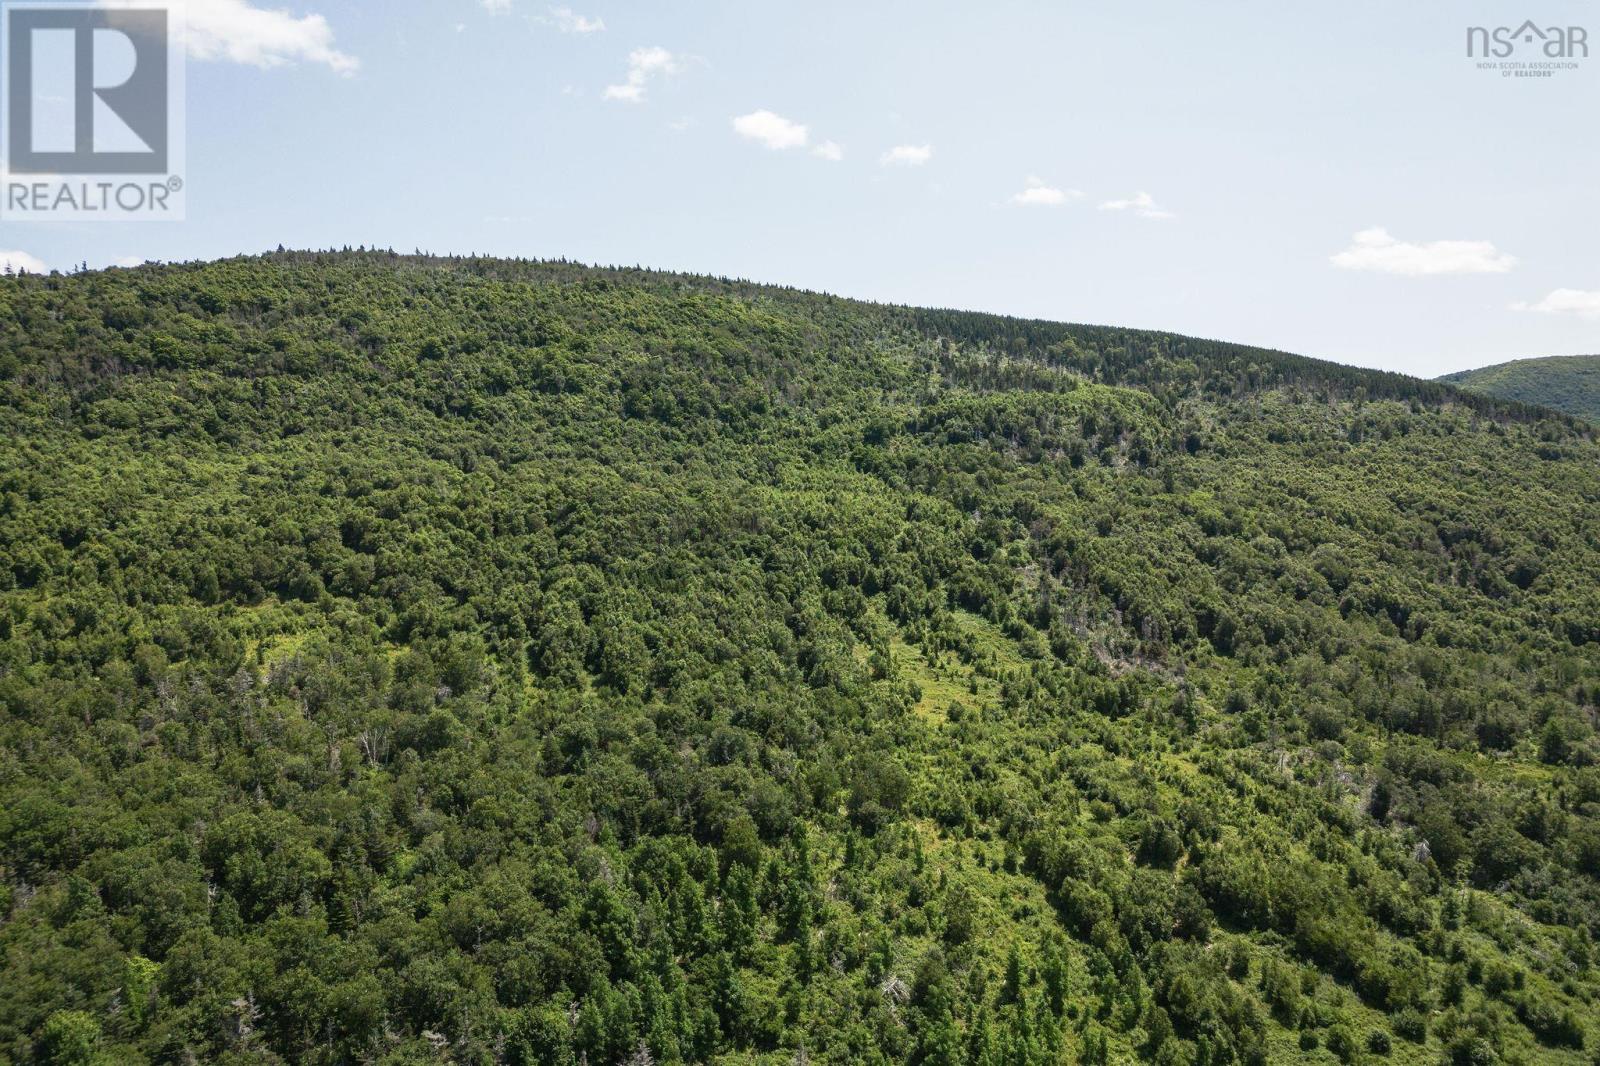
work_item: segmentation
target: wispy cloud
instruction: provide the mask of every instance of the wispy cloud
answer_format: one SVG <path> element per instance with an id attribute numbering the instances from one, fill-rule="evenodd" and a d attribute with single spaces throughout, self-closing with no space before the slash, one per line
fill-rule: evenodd
<path id="1" fill-rule="evenodd" d="M 340 74 L 353 75 L 360 67 L 359 59 L 335 48 L 333 30 L 321 14 L 292 15 L 288 10 L 258 8 L 243 0 L 187 0 L 186 9 L 186 51 L 193 59 L 227 61 L 266 69 L 302 62 L 324 65 Z"/>
<path id="2" fill-rule="evenodd" d="M 1108 200 L 1099 205 L 1099 210 L 1114 211 L 1131 211 L 1142 217 L 1157 220 L 1170 219 L 1176 217 L 1174 213 L 1158 205 L 1149 193 L 1141 191 L 1128 198 Z"/>
<path id="3" fill-rule="evenodd" d="M 31 254 L 20 250 L 0 250 L 0 273 L 16 273 L 24 271 L 29 273 L 40 274 L 48 273 L 50 268 L 42 260 Z"/>
<path id="4" fill-rule="evenodd" d="M 585 35 L 603 31 L 605 27 L 603 20 L 598 17 L 591 18 L 575 13 L 569 6 L 550 7 L 546 16 L 541 16 L 539 21 L 554 26 L 564 33 L 571 33 Z M 509 0 L 500 0 L 508 4 Z"/>
<path id="5" fill-rule="evenodd" d="M 810 134 L 807 127 L 768 110 L 762 109 L 732 119 L 732 127 L 739 136 L 756 142 L 771 150 L 781 150 L 806 146 Z"/>
<path id="6" fill-rule="evenodd" d="M 677 73 L 681 67 L 679 60 L 670 52 L 663 48 L 657 46 L 635 48 L 629 56 L 626 80 L 622 83 L 607 86 L 602 95 L 604 99 L 635 103 L 643 103 L 648 83 L 655 78 Z"/>
<path id="7" fill-rule="evenodd" d="M 933 152 L 931 145 L 914 145 L 907 144 L 891 147 L 880 156 L 880 166 L 920 166 L 925 164 L 931 159 Z"/>
<path id="8" fill-rule="evenodd" d="M 481 6 L 492 14 L 502 14 L 510 11 L 512 5 L 510 0 L 479 0 Z"/>
<path id="9" fill-rule="evenodd" d="M 1591 291 L 1563 288 L 1554 290 L 1535 303 L 1518 302 L 1511 306 L 1516 310 L 1555 314 L 1574 314 L 1587 319 L 1600 319 L 1600 291 Z"/>
<path id="10" fill-rule="evenodd" d="M 1499 250 L 1489 241 L 1443 240 L 1419 243 L 1399 241 L 1384 228 L 1374 227 L 1355 234 L 1349 247 L 1330 258 L 1338 268 L 1410 276 L 1461 274 L 1504 273 L 1516 266 L 1517 258 Z"/>
<path id="11" fill-rule="evenodd" d="M 1041 178 L 1031 175 L 1025 179 L 1025 188 L 1011 197 L 1011 202 L 1020 206 L 1052 207 L 1061 205 L 1072 199 L 1082 198 L 1083 193 L 1076 189 L 1065 189 L 1049 185 Z"/>
<path id="12" fill-rule="evenodd" d="M 810 131 L 807 126 L 765 109 L 760 109 L 731 119 L 732 128 L 740 137 L 760 144 L 769 150 L 778 151 L 810 147 L 810 155 L 835 163 L 843 159 L 843 147 L 829 139 L 812 145 Z"/>

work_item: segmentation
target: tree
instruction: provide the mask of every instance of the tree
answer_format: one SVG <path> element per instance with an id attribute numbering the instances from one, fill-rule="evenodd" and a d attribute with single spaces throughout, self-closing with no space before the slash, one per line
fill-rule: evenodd
<path id="1" fill-rule="evenodd" d="M 82 1011 L 71 1010 L 54 1012 L 45 1023 L 39 1041 L 39 1052 L 41 1060 L 54 1066 L 86 1066 L 93 1061 L 101 1037 L 100 1027 L 93 1017 Z"/>

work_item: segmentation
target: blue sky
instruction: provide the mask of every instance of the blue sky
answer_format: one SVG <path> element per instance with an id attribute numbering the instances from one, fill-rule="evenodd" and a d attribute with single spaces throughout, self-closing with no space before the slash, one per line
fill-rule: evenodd
<path id="1" fill-rule="evenodd" d="M 0 256 L 62 268 L 140 259 L 207 258 L 284 246 L 366 245 L 581 259 L 733 275 L 867 298 L 1182 331 L 1426 375 L 1523 356 L 1600 351 L 1600 54 L 1550 79 L 1508 79 L 1465 57 L 1466 27 L 1522 22 L 1589 27 L 1600 49 L 1600 5 L 1582 0 L 1353 2 L 764 3 L 489 0 L 190 0 L 185 223 L 0 224 Z"/>

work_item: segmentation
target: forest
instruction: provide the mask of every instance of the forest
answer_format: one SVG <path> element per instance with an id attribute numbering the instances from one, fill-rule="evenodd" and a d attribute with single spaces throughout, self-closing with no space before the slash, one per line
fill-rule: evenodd
<path id="1" fill-rule="evenodd" d="M 0 280 L 0 1064 L 920 1064 L 1600 1064 L 1600 429 L 1543 407 L 1281 353 L 1166 334 L 882 305 L 734 280 L 548 261 L 285 250 L 228 260 Z"/>

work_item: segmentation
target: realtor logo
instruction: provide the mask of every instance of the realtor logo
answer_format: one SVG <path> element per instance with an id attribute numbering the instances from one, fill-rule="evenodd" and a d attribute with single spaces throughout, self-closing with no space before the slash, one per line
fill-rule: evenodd
<path id="1" fill-rule="evenodd" d="M 9 162 L 14 173 L 136 174 L 163 173 L 167 170 L 167 13 L 163 10 L 67 10 L 7 8 L 7 34 Z"/>
<path id="2" fill-rule="evenodd" d="M 0 217 L 7 221 L 55 221 L 181 219 L 183 181 L 174 171 L 181 164 L 182 58 L 172 11 L 158 6 L 108 6 L 103 3 L 11 3 L 4 4 L 1 90 L 6 170 L 0 193 Z"/>

